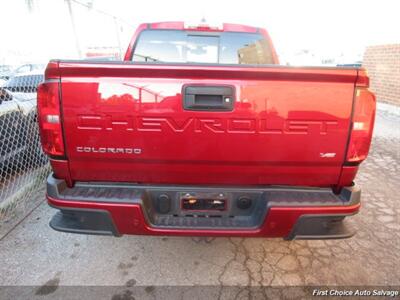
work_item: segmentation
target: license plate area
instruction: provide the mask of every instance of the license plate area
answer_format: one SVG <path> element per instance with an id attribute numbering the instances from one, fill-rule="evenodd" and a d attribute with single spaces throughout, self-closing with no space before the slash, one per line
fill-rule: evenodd
<path id="1" fill-rule="evenodd" d="M 227 209 L 227 200 L 224 194 L 216 194 L 218 195 L 210 194 L 202 194 L 186 193 L 181 196 L 180 201 L 182 210 L 191 211 L 223 211 Z"/>

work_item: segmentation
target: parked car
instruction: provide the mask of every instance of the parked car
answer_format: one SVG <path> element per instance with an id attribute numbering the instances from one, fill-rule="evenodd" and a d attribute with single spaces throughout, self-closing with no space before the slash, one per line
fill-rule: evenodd
<path id="1" fill-rule="evenodd" d="M 36 92 L 38 84 L 42 81 L 44 77 L 43 72 L 36 72 L 38 71 L 17 75 L 8 80 L 0 89 L 0 175 L 4 176 L 10 173 L 14 166 L 18 166 L 22 169 L 27 166 L 27 162 L 34 157 L 37 159 L 38 165 L 46 161 L 45 157 L 41 152 L 40 145 L 37 138 L 36 127 L 37 118 L 36 107 Z"/>
<path id="2" fill-rule="evenodd" d="M 339 64 L 335 65 L 338 67 L 351 67 L 358 68 L 362 67 L 362 62 L 356 62 L 354 63 L 349 63 Z"/>
<path id="3" fill-rule="evenodd" d="M 117 61 L 121 59 L 119 59 L 115 56 L 92 56 L 90 57 L 86 57 L 85 60 L 88 61 Z"/>
<path id="4" fill-rule="evenodd" d="M 24 64 L 15 68 L 8 66 L 5 70 L 1 70 L 0 73 L 0 79 L 7 80 L 13 76 L 25 73 L 34 72 L 39 72 L 42 70 L 44 70 L 45 66 L 44 64 L 35 64 L 31 63 L 33 64 Z"/>
<path id="5" fill-rule="evenodd" d="M 4 72 L 8 72 L 12 71 L 12 66 L 10 65 L 0 65 L 0 74 Z"/>
<path id="6" fill-rule="evenodd" d="M 3 81 L 7 81 L 10 76 L 10 75 L 12 72 L 13 67 L 9 65 L 1 65 L 0 68 L 0 80 Z"/>
<path id="7" fill-rule="evenodd" d="M 40 82 L 44 80 L 44 69 L 39 69 L 41 70 L 32 71 L 24 73 L 19 74 L 12 77 L 1 87 L 13 93 L 22 93 L 25 97 L 30 94 L 34 94 L 30 96 L 35 96 L 32 101 L 36 102 L 36 94 L 37 88 Z"/>
<path id="8" fill-rule="evenodd" d="M 354 232 L 345 226 L 343 219 L 358 213 L 360 206 L 360 188 L 353 182 L 359 166 L 367 158 L 374 124 L 375 97 L 368 89 L 368 78 L 363 68 L 307 67 L 280 66 L 271 40 L 265 29 L 224 23 L 223 27 L 198 26 L 194 27 L 178 22 L 144 24 L 139 27 L 128 48 L 123 62 L 94 62 L 55 60 L 48 63 L 45 81 L 38 88 L 39 122 L 43 149 L 49 156 L 53 172 L 47 179 L 47 202 L 59 210 L 49 224 L 56 230 L 79 233 L 120 235 L 124 234 L 283 237 L 287 239 L 326 239 L 350 237 Z"/>

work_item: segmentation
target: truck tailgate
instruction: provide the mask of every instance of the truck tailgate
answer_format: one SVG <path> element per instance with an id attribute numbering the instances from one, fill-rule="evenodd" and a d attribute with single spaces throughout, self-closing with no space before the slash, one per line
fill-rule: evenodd
<path id="1" fill-rule="evenodd" d="M 121 63 L 102 63 L 60 62 L 62 118 L 67 158 L 72 179 L 80 181 L 118 181 L 144 183 L 265 185 L 274 184 L 286 185 L 331 186 L 337 184 L 345 157 L 350 126 L 354 89 L 358 71 L 354 69 L 272 67 L 238 67 L 145 65 Z M 190 107 L 190 101 L 199 105 Z"/>

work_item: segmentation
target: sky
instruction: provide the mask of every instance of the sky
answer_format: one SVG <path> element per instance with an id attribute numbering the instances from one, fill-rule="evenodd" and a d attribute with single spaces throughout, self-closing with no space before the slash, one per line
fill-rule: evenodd
<path id="1" fill-rule="evenodd" d="M 318 64 L 324 58 L 334 57 L 338 60 L 351 62 L 362 58 L 365 47 L 372 45 L 400 43 L 400 0 L 296 0 L 265 1 L 205 0 L 198 1 L 158 0 L 135 1 L 123 0 L 70 0 L 75 23 L 76 35 L 74 33 L 66 0 L 32 0 L 31 10 L 28 9 L 27 0 L 0 0 L 0 7 L 3 12 L 0 22 L 2 30 L 2 38 L 0 42 L 0 63 L 21 63 L 29 61 L 45 61 L 51 58 L 74 58 L 79 56 L 79 52 L 84 55 L 88 47 L 110 46 L 121 47 L 124 52 L 137 24 L 145 22 L 170 21 L 185 21 L 191 23 L 197 23 L 204 17 L 209 23 L 218 24 L 225 22 L 243 24 L 267 28 L 271 36 L 281 60 L 293 64 Z"/>

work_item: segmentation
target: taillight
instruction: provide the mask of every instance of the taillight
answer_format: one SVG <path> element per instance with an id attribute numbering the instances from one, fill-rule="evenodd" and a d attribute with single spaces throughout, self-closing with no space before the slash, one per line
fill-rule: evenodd
<path id="1" fill-rule="evenodd" d="M 354 107 L 351 132 L 346 161 L 352 163 L 360 163 L 367 157 L 371 142 L 374 124 L 376 105 L 376 100 L 374 94 L 368 90 L 369 89 L 365 86 L 356 86 Z"/>
<path id="2" fill-rule="evenodd" d="M 59 85 L 58 81 L 51 82 L 50 81 L 39 84 L 37 92 L 38 116 L 40 134 L 42 146 L 45 153 L 52 156 L 64 156 L 64 147 L 61 123 L 59 95 Z"/>

